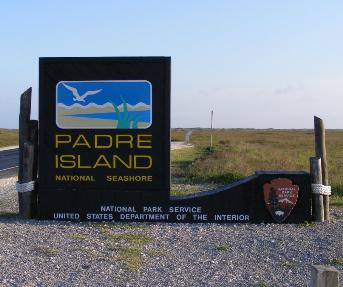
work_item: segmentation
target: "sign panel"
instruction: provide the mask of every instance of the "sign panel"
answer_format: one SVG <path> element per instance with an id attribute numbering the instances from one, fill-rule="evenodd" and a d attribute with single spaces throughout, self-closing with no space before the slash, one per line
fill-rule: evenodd
<path id="1" fill-rule="evenodd" d="M 170 171 L 170 57 L 134 57 L 132 58 L 40 58 L 39 119 L 40 123 L 39 146 L 39 210 L 41 218 L 52 218 L 54 211 L 68 210 L 76 213 L 89 211 L 99 208 L 98 204 L 109 204 L 118 199 L 139 200 L 143 198 L 159 201 L 169 198 Z"/>

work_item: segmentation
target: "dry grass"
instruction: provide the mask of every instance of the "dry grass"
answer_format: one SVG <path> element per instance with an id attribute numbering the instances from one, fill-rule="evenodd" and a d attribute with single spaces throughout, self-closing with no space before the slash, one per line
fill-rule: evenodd
<path id="1" fill-rule="evenodd" d="M 1 129 L 0 127 L 0 147 L 4 147 L 18 145 L 18 130 L 14 129 Z"/>
<path id="2" fill-rule="evenodd" d="M 227 183 L 252 174 L 257 170 L 300 170 L 309 171 L 309 158 L 314 155 L 314 135 L 312 130 L 277 130 L 231 129 L 217 129 L 213 131 L 213 149 L 209 149 L 210 131 L 205 129 L 194 129 L 191 138 L 191 142 L 196 146 L 197 152 L 197 156 L 195 160 L 187 163 L 187 167 L 182 175 L 194 183 L 203 182 Z M 329 179 L 333 189 L 332 202 L 341 205 L 343 196 L 343 178 L 342 174 L 343 160 L 343 130 L 328 130 L 326 134 L 327 149 L 329 172 Z M 181 129 L 177 129 L 172 132 L 172 140 L 183 140 L 185 131 Z M 177 169 L 177 176 L 180 176 L 180 169 Z M 175 159 L 172 151 L 172 160 Z M 172 176 L 174 176 L 173 169 Z"/>

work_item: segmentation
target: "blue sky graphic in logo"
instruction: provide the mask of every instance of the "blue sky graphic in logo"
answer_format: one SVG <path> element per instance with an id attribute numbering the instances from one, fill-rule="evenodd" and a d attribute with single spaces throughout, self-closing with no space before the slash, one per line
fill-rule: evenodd
<path id="1" fill-rule="evenodd" d="M 135 81 L 61 81 L 56 86 L 56 123 L 58 127 L 66 129 L 80 128 L 89 129 L 97 128 L 102 129 L 145 129 L 151 126 L 152 120 L 152 87 L 150 82 L 143 80 Z"/>

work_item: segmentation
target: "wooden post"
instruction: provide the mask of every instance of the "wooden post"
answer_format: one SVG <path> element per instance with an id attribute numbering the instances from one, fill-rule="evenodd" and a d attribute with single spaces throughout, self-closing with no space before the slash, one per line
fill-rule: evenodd
<path id="1" fill-rule="evenodd" d="M 21 217 L 27 219 L 35 217 L 37 206 L 37 200 L 35 191 L 28 191 L 26 192 L 18 192 L 19 206 L 19 213 Z M 29 142 L 24 143 L 23 159 L 23 163 L 22 182 L 20 183 L 25 183 L 29 182 L 33 180 L 34 165 L 34 145 Z"/>
<path id="2" fill-rule="evenodd" d="M 329 186 L 328 175 L 327 161 L 326 154 L 325 134 L 325 130 L 323 120 L 315 116 L 314 116 L 315 138 L 315 148 L 316 156 L 321 158 L 322 176 L 322 184 L 327 186 L 328 184 Z M 325 221 L 329 222 L 330 220 L 329 207 L 329 196 L 324 194 L 323 198 L 324 210 L 324 217 Z"/>
<path id="3" fill-rule="evenodd" d="M 312 194 L 312 216 L 314 221 L 320 222 L 324 222 L 324 213 L 323 200 L 323 196 L 320 194 Z M 322 184 L 322 177 L 321 162 L 321 158 L 317 157 L 311 157 L 310 160 L 310 165 L 311 183 L 316 184 Z"/>
<path id="4" fill-rule="evenodd" d="M 30 88 L 21 95 L 20 104 L 19 127 L 19 158 L 18 181 L 20 183 L 26 183 L 36 179 L 37 173 L 37 157 L 38 121 L 30 121 L 31 107 L 31 95 L 32 89 Z M 35 215 L 37 207 L 37 197 L 35 191 L 29 191 L 27 192 L 18 192 L 19 213 L 22 218 L 33 218 Z"/>
<path id="5" fill-rule="evenodd" d="M 318 265 L 312 265 L 310 287 L 339 287 L 339 271 L 335 268 L 330 266 Z"/>
<path id="6" fill-rule="evenodd" d="M 31 102 L 31 96 L 32 88 L 30 88 L 24 92 L 21 96 L 20 101 L 20 105 L 19 126 L 19 163 L 18 176 L 18 180 L 21 184 L 22 181 L 23 173 L 23 161 L 24 143 L 28 141 L 29 141 L 30 133 L 30 126 Z"/>
<path id="7" fill-rule="evenodd" d="M 211 110 L 211 130 L 210 134 L 211 132 L 210 137 L 210 146 L 212 149 L 213 145 L 212 131 L 213 129 L 213 110 Z"/>

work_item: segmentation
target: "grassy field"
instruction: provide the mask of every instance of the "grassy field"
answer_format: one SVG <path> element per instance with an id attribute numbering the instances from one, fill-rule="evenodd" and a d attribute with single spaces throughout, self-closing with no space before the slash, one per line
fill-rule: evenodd
<path id="1" fill-rule="evenodd" d="M 243 129 L 217 129 L 213 131 L 213 149 L 209 149 L 210 131 L 203 129 L 194 129 L 190 141 L 195 145 L 195 149 L 176 150 L 172 152 L 172 183 L 180 182 L 180 177 L 183 182 L 194 183 L 228 183 L 252 174 L 257 170 L 300 170 L 309 171 L 309 158 L 314 155 L 314 135 L 312 130 L 265 130 Z M 343 130 L 328 130 L 326 136 L 330 184 L 334 190 L 330 200 L 337 205 L 343 205 L 343 156 Z M 172 133 L 172 140 L 183 140 L 185 131 L 181 129 L 175 129 Z"/>
<path id="2" fill-rule="evenodd" d="M 314 155 L 314 135 L 312 130 L 272 130 L 236 129 L 217 129 L 213 131 L 213 148 L 209 149 L 210 131 L 205 129 L 194 129 L 190 142 L 196 146 L 192 148 L 172 151 L 171 157 L 172 161 L 172 195 L 179 195 L 197 191 L 197 187 L 191 186 L 197 184 L 206 184 L 216 186 L 220 184 L 226 184 L 252 174 L 257 170 L 302 170 L 309 171 L 309 158 Z M 343 206 L 343 130 L 327 130 L 326 137 L 330 184 L 333 189 L 332 203 Z M 0 129 L 0 147 L 18 145 L 18 130 Z M 184 129 L 172 129 L 172 140 L 183 141 L 185 133 Z M 184 184 L 188 185 L 185 190 Z"/>
<path id="3" fill-rule="evenodd" d="M 2 147 L 18 145 L 18 130 L 12 129 L 4 129 L 0 128 L 0 148 Z"/>

